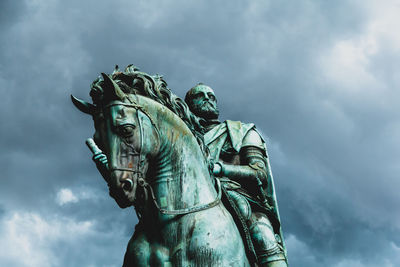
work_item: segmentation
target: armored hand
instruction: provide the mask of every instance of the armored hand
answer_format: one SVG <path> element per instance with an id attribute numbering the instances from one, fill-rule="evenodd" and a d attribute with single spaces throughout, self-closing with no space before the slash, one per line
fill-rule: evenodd
<path id="1" fill-rule="evenodd" d="M 264 186 L 267 181 L 267 175 L 266 162 L 263 155 L 262 151 L 258 148 L 254 147 L 247 147 L 241 150 L 241 165 L 237 165 L 225 164 L 220 161 L 213 164 L 213 172 L 215 176 L 220 177 L 227 177 L 244 185 L 249 182 L 255 182 L 258 178 Z"/>
<path id="2" fill-rule="evenodd" d="M 244 147 L 241 152 L 241 162 L 244 165 L 235 165 L 227 164 L 220 162 L 214 163 L 213 172 L 216 177 L 226 177 L 241 184 L 244 188 L 250 191 L 256 190 L 255 194 L 259 197 L 262 202 L 266 202 L 266 197 L 263 189 L 267 186 L 267 166 L 265 158 L 262 150 L 256 147 Z"/>
<path id="3" fill-rule="evenodd" d="M 92 138 L 87 138 L 86 143 L 89 148 L 92 152 L 93 154 L 93 158 L 92 158 L 95 163 L 98 170 L 107 183 L 108 183 L 110 179 L 109 176 L 108 162 L 107 157 L 100 149 L 96 144 Z"/>

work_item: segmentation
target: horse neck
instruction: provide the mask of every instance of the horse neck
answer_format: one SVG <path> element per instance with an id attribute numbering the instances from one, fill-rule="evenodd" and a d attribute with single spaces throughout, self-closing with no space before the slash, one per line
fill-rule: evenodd
<path id="1" fill-rule="evenodd" d="M 159 118 L 156 123 L 159 131 L 160 139 L 160 149 L 155 161 L 152 169 L 153 175 L 150 182 L 154 189 L 156 196 L 161 205 L 166 204 L 168 209 L 180 209 L 190 207 L 194 205 L 205 204 L 213 201 L 216 197 L 216 192 L 209 174 L 208 165 L 204 156 L 196 139 L 190 130 L 182 120 L 175 114 L 164 106 L 158 105 L 153 105 L 157 110 L 157 118 Z"/>

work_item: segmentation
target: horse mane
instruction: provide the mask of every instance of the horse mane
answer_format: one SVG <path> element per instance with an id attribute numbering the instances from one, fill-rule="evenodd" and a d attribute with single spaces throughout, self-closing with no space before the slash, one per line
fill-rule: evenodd
<path id="1" fill-rule="evenodd" d="M 141 95 L 149 98 L 163 105 L 179 116 L 188 127 L 194 135 L 205 156 L 207 156 L 207 147 L 205 146 L 203 137 L 204 131 L 204 127 L 200 124 L 200 119 L 192 113 L 186 103 L 169 89 L 163 77 L 157 74 L 153 76 L 141 71 L 136 67 L 131 64 L 126 67 L 124 71 L 120 71 L 117 64 L 110 78 L 115 81 L 124 93 Z M 94 104 L 100 106 L 104 98 L 104 89 L 103 91 L 104 80 L 100 75 L 91 85 L 90 95 Z"/>

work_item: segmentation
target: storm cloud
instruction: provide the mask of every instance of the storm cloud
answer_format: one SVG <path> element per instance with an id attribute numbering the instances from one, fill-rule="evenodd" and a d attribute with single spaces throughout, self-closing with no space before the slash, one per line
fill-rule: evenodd
<path id="1" fill-rule="evenodd" d="M 297 267 L 328 266 L 337 267 L 400 266 L 400 180 L 400 104 L 400 38 L 398 34 L 400 5 L 397 1 L 238 1 L 140 1 L 119 0 L 115 1 L 18 1 L 2 0 L 0 4 L 0 90 L 2 97 L 0 108 L 0 176 L 0 266 L 121 266 L 126 245 L 133 232 L 137 219 L 133 209 L 121 210 L 109 196 L 107 187 L 96 170 L 84 141 L 93 134 L 92 119 L 75 109 L 69 99 L 70 94 L 89 101 L 89 84 L 102 72 L 110 73 L 117 63 L 121 68 L 132 63 L 145 72 L 163 75 L 172 91 L 183 98 L 187 90 L 200 81 L 215 89 L 222 118 L 255 123 L 267 140 L 290 264 Z"/>

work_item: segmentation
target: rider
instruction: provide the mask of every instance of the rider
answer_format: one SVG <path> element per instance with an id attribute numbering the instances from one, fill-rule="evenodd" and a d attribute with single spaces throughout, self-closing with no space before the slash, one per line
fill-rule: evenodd
<path id="1" fill-rule="evenodd" d="M 252 245 L 256 253 L 259 266 L 287 267 L 286 252 L 281 231 L 278 209 L 274 190 L 274 186 L 269 164 L 265 143 L 253 124 L 249 124 L 228 120 L 222 123 L 218 120 L 219 112 L 214 92 L 210 87 L 200 83 L 189 90 L 186 95 L 185 100 L 192 112 L 200 118 L 205 128 L 204 140 L 209 149 L 210 155 L 214 163 L 212 167 L 213 173 L 223 183 L 228 201 L 224 204 L 231 204 L 234 213 L 244 222 L 242 225 L 250 235 Z"/>

